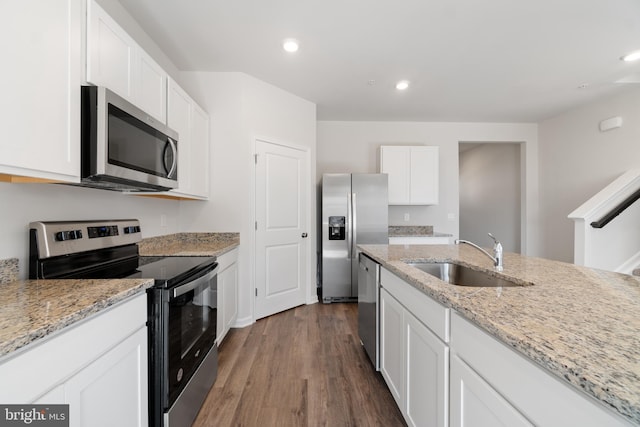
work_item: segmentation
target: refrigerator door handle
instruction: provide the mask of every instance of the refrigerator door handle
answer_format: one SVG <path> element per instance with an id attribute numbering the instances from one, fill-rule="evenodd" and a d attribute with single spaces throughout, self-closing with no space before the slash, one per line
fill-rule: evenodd
<path id="1" fill-rule="evenodd" d="M 352 205 L 352 193 L 347 193 L 347 222 L 346 226 L 347 234 L 347 259 L 352 260 L 352 253 L 353 237 L 354 227 L 352 222 L 353 218 Z"/>
<path id="2" fill-rule="evenodd" d="M 353 234 L 351 244 L 351 249 L 352 257 L 355 258 L 357 257 L 356 245 L 357 243 L 357 212 L 356 193 L 352 193 L 351 204 L 352 202 L 352 232 Z"/>

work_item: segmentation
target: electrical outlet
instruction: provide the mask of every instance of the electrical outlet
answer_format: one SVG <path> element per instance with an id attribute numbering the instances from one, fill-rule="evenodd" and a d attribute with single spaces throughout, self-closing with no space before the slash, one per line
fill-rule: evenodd
<path id="1" fill-rule="evenodd" d="M 160 219 L 160 226 L 163 227 L 167 227 L 167 218 L 165 214 L 161 214 Z"/>
<path id="2" fill-rule="evenodd" d="M 410 221 L 410 215 L 409 213 L 405 213 L 404 216 L 404 221 L 406 222 Z"/>
<path id="3" fill-rule="evenodd" d="M 455 220 L 456 218 L 456 214 L 454 213 L 449 213 L 448 216 L 448 220 Z"/>

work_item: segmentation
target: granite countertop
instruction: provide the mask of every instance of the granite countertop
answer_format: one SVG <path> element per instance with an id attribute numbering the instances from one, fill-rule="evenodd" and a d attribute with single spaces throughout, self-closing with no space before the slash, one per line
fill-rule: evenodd
<path id="1" fill-rule="evenodd" d="M 76 280 L 33 280 L 15 281 L 0 285 L 0 357 L 17 350 L 39 339 L 49 335 L 104 309 L 144 291 L 153 285 L 153 279 L 80 279 Z"/>
<path id="2" fill-rule="evenodd" d="M 411 285 L 443 304 L 455 310 L 481 328 L 576 388 L 599 400 L 634 423 L 640 423 L 640 277 L 587 268 L 566 263 L 508 253 L 504 253 L 504 272 L 492 274 L 508 276 L 516 281 L 535 284 L 531 286 L 500 288 L 475 288 L 449 285 L 430 275 L 407 265 L 402 261 L 454 262 L 478 269 L 492 271 L 491 260 L 471 246 L 445 245 L 424 246 L 386 245 L 360 245 L 361 249 Z"/>
<path id="3" fill-rule="evenodd" d="M 240 242 L 240 237 L 239 233 L 179 233 L 143 239 L 139 244 L 138 243 L 140 256 L 219 256 L 239 246 Z"/>
<path id="4" fill-rule="evenodd" d="M 389 237 L 452 237 L 452 234 L 441 233 L 433 231 L 433 226 L 388 226 L 388 233 Z"/>
<path id="5" fill-rule="evenodd" d="M 141 292 L 154 285 L 152 279 L 89 279 L 67 280 L 17 280 L 18 259 L 0 260 L 0 357 L 17 350 L 35 341 Z M 239 246 L 239 233 L 180 233 L 144 239 L 139 244 L 139 254 L 145 256 L 219 256 Z"/>

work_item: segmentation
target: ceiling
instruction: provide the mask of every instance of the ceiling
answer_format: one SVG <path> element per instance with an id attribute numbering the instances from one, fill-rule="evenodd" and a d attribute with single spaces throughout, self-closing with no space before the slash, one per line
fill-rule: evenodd
<path id="1" fill-rule="evenodd" d="M 589 101 L 640 84 L 640 61 L 628 63 L 619 60 L 622 55 L 640 49 L 640 0 L 241 0 L 118 0 L 181 70 L 244 72 L 317 104 L 318 120 L 460 121 L 477 122 L 538 122 Z M 296 38 L 300 43 L 300 50 L 293 55 L 281 49 L 284 38 Z M 410 88 L 402 92 L 395 89 L 396 82 L 402 79 L 410 80 Z"/>

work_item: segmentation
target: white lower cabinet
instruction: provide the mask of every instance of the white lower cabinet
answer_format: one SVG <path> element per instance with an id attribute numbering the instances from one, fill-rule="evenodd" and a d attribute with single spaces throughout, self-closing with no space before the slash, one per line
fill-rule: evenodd
<path id="1" fill-rule="evenodd" d="M 59 332 L 12 354 L 0 359 L 0 402 L 7 404 L 69 404 L 70 427 L 132 426 L 143 427 L 148 426 L 148 388 L 147 331 L 146 324 L 147 301 L 146 294 L 142 293 Z"/>
<path id="2" fill-rule="evenodd" d="M 405 295 L 402 291 L 394 296 L 383 287 L 385 282 L 390 286 L 392 292 L 396 284 L 388 281 L 401 280 L 384 273 L 380 299 L 380 328 L 381 372 L 408 425 L 413 426 L 448 426 L 448 374 L 449 352 L 448 346 L 435 335 L 423 322 L 424 318 L 419 319 L 404 306 L 416 302 L 407 300 L 417 295 Z M 427 299 L 427 295 L 421 294 L 416 297 Z M 440 306 L 443 313 L 447 314 L 446 308 Z"/>
<path id="3" fill-rule="evenodd" d="M 578 391 L 530 360 L 521 355 L 453 311 L 451 318 L 451 426 L 493 426 L 497 425 L 514 426 L 529 425 L 544 426 L 619 427 L 632 425 L 598 401 Z"/>
<path id="4" fill-rule="evenodd" d="M 381 373 L 387 384 L 399 408 L 404 408 L 404 358 L 403 331 L 403 307 L 384 289 L 380 289 L 380 367 Z"/>
<path id="5" fill-rule="evenodd" d="M 532 426 L 530 422 L 482 378 L 454 354 L 451 358 L 450 380 L 451 390 L 451 405 L 450 409 L 451 421 L 450 427 L 474 427 L 505 426 L 509 427 Z"/>
<path id="6" fill-rule="evenodd" d="M 97 427 L 130 426 L 142 427 L 148 425 L 147 398 L 147 331 L 144 327 L 75 375 L 64 384 L 65 402 L 69 404 L 70 418 L 70 426 L 90 426 Z"/>
<path id="7" fill-rule="evenodd" d="M 405 346 L 406 376 L 405 417 L 409 425 L 416 426 L 448 426 L 448 389 L 449 347 L 442 342 L 425 326 L 406 310 L 403 322 L 406 342 Z"/>
<path id="8" fill-rule="evenodd" d="M 219 269 L 217 281 L 218 281 L 218 301 L 217 336 L 217 344 L 220 345 L 229 330 L 237 319 L 238 299 L 238 250 L 237 248 L 218 257 Z"/>
<path id="9" fill-rule="evenodd" d="M 526 357 L 501 342 L 455 312 L 445 307 L 386 269 L 382 267 L 380 298 L 380 371 L 409 426 L 487 427 L 502 426 L 534 426 L 629 427 L 631 423 L 596 400 L 577 390 Z"/>

